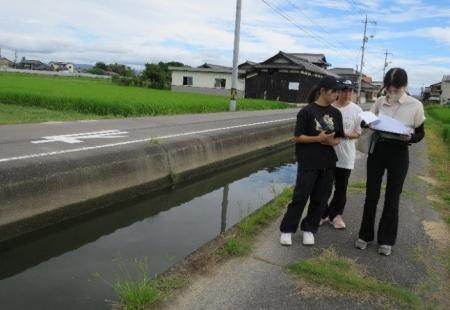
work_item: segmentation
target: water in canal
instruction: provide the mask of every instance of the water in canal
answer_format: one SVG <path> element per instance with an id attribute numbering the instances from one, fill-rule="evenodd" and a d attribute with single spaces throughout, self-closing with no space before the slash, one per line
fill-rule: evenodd
<path id="1" fill-rule="evenodd" d="M 111 288 L 95 276 L 96 272 L 109 281 L 114 281 L 117 276 L 117 260 L 129 265 L 133 259 L 148 259 L 150 272 L 155 275 L 162 272 L 178 262 L 207 242 L 235 224 L 248 214 L 271 200 L 285 187 L 295 182 L 296 167 L 294 163 L 293 150 L 289 149 L 184 186 L 149 197 L 144 197 L 116 206 L 106 213 L 98 214 L 89 218 L 61 225 L 46 232 L 31 240 L 0 252 L 0 309 L 6 310 L 13 309 L 109 309 L 108 300 L 117 300 L 117 296 Z"/>

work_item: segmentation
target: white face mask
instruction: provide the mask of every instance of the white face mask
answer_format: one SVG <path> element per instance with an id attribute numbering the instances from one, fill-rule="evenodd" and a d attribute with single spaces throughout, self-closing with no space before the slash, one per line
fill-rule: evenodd
<path id="1" fill-rule="evenodd" d="M 405 92 L 406 91 L 403 90 L 399 91 L 395 93 L 388 93 L 387 95 L 389 103 L 390 102 L 398 102 L 401 97 L 402 97 Z"/>

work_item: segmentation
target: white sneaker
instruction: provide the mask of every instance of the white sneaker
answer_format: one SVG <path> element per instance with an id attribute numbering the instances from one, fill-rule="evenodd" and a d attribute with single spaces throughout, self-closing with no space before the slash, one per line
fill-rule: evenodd
<path id="1" fill-rule="evenodd" d="M 345 229 L 346 227 L 346 225 L 341 216 L 342 215 L 337 215 L 331 222 L 334 228 L 337 229 Z"/>
<path id="2" fill-rule="evenodd" d="M 292 245 L 292 233 L 281 233 L 280 242 L 281 245 L 290 246 Z"/>
<path id="3" fill-rule="evenodd" d="M 319 225 L 321 226 L 326 223 L 329 222 L 329 217 L 325 217 L 327 218 L 322 218 L 320 221 Z"/>
<path id="4" fill-rule="evenodd" d="M 304 231 L 303 234 L 303 245 L 313 245 L 315 244 L 314 235 L 313 233 Z"/>

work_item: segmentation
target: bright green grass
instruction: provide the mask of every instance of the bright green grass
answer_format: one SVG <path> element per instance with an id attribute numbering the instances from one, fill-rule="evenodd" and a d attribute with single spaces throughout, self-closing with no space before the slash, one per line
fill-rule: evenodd
<path id="1" fill-rule="evenodd" d="M 125 87 L 112 84 L 111 81 L 89 79 L 85 78 L 49 77 L 33 75 L 4 73 L 0 73 L 0 102 L 7 104 L 12 104 L 45 108 L 57 111 L 70 111 L 100 115 L 130 116 L 183 114 L 190 113 L 196 113 L 219 112 L 228 110 L 229 101 L 228 97 L 173 92 L 164 90 L 157 90 L 139 87 Z M 280 102 L 251 99 L 243 99 L 238 102 L 238 110 L 255 110 L 288 108 L 288 104 Z"/>
<path id="2" fill-rule="evenodd" d="M 327 286 L 342 292 L 357 295 L 371 296 L 376 297 L 381 295 L 393 301 L 407 305 L 415 309 L 420 309 L 421 305 L 421 300 L 415 294 L 408 290 L 392 284 L 380 281 L 370 276 L 352 259 L 338 256 L 334 250 L 329 249 L 324 251 L 317 257 L 292 263 L 287 266 L 287 269 L 293 274 L 316 284 Z"/>
<path id="3" fill-rule="evenodd" d="M 448 124 L 450 125 L 450 107 L 446 106 L 433 106 L 426 108 L 426 110 L 427 114 L 436 120 L 440 121 L 441 123 Z"/>
<path id="4" fill-rule="evenodd" d="M 148 258 L 142 259 L 135 259 L 131 262 L 127 263 L 121 259 L 116 260 L 118 274 L 117 273 L 115 282 L 110 282 L 105 279 L 98 273 L 93 275 L 103 281 L 115 291 L 119 299 L 119 303 L 122 309 L 131 309 L 136 310 L 153 308 L 167 295 L 174 290 L 183 287 L 186 283 L 186 279 L 175 275 L 158 278 L 153 278 L 148 267 Z"/>
<path id="5" fill-rule="evenodd" d="M 430 171 L 432 175 L 438 182 L 437 186 L 433 186 L 433 192 L 439 196 L 442 200 L 442 203 L 435 202 L 432 204 L 436 209 L 440 211 L 444 219 L 450 228 L 450 198 L 448 190 L 450 186 L 450 139 L 446 136 L 445 131 L 447 127 L 450 127 L 450 123 L 446 124 L 441 121 L 446 112 L 441 111 L 450 111 L 450 109 L 446 107 L 432 107 L 426 109 L 427 118 L 426 125 L 426 138 L 428 150 L 427 149 L 430 166 Z M 437 116 L 435 115 L 441 115 L 441 117 Z"/>
<path id="6" fill-rule="evenodd" d="M 285 210 L 286 206 L 292 197 L 293 189 L 291 188 L 285 188 L 281 194 L 276 197 L 276 199 L 254 212 L 244 219 L 238 224 L 236 233 L 228 237 L 221 254 L 228 256 L 241 256 L 249 254 L 252 248 L 251 245 L 252 238 L 266 225 L 281 215 L 284 210 Z"/>
<path id="7" fill-rule="evenodd" d="M 108 116 L 102 116 L 91 114 L 85 114 L 77 112 L 68 111 L 64 112 L 59 111 L 55 111 L 43 108 L 35 107 L 27 107 L 16 105 L 4 104 L 0 103 L 0 124 L 32 123 L 46 122 L 51 121 L 68 121 L 90 119 L 97 119 L 108 118 Z"/>

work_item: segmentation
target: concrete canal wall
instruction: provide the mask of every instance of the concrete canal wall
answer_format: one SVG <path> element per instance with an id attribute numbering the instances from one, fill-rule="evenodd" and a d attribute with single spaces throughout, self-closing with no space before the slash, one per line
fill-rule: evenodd
<path id="1" fill-rule="evenodd" d="M 119 148 L 99 149 L 88 154 L 74 153 L 64 154 L 43 159 L 35 158 L 24 161 L 13 162 L 6 167 L 0 168 L 0 242 L 4 242 L 51 225 L 110 206 L 115 203 L 191 181 L 226 168 L 291 146 L 294 127 L 294 120 L 286 122 L 236 129 L 225 132 L 217 132 L 123 146 Z"/>

